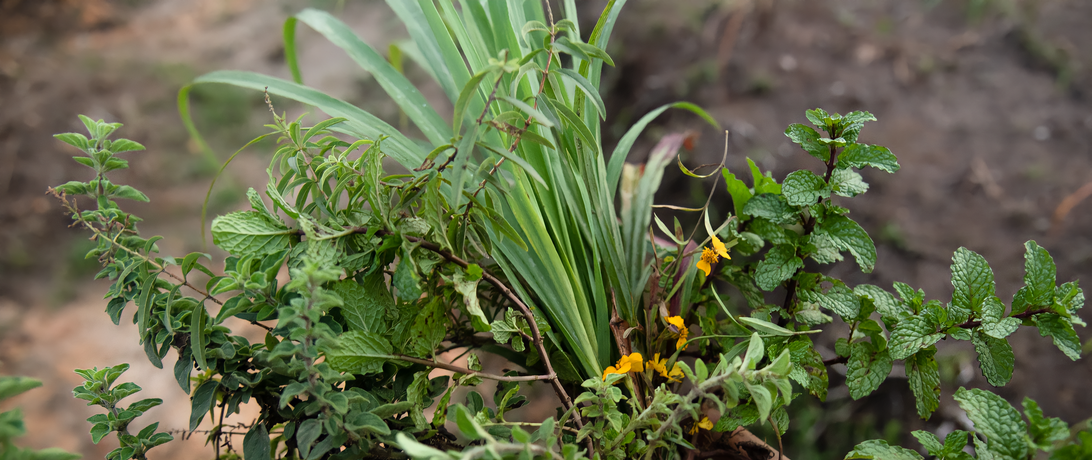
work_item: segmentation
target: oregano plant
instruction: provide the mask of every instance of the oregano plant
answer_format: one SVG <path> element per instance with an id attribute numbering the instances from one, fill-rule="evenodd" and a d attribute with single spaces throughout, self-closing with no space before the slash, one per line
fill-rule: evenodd
<path id="1" fill-rule="evenodd" d="M 683 102 L 663 106 L 638 119 L 609 154 L 602 147 L 601 122 L 606 113 L 598 88 L 610 33 L 624 2 L 610 1 L 589 34 L 582 33 L 574 2 L 564 1 L 559 15 L 538 1 L 388 1 L 413 41 L 393 49 L 426 69 L 454 106 L 449 124 L 398 69 L 331 14 L 309 8 L 285 21 L 284 40 L 292 81 L 238 70 L 202 75 L 179 94 L 180 110 L 195 139 L 201 139 L 189 117 L 188 94 L 194 85 L 227 84 L 263 91 L 274 120 L 259 139 L 275 139 L 265 190 L 245 193 L 251 209 L 218 216 L 211 221 L 212 242 L 227 255 L 222 261 L 204 253 L 166 255 L 137 229 L 140 218 L 124 210 L 118 200 L 148 201 L 146 194 L 111 181 L 107 173 L 129 166 L 119 155 L 144 148 L 134 141 L 109 137 L 122 125 L 80 117 L 89 133 L 56 135 L 83 153 L 74 159 L 93 170 L 91 178 L 52 188 L 78 226 L 91 232 L 103 277 L 112 280 L 105 309 L 116 324 L 129 310 L 147 357 L 157 368 L 173 350 L 177 383 L 192 399 L 191 414 L 177 426 L 193 432 L 205 420 L 217 455 L 251 459 L 460 458 L 769 458 L 786 450 L 780 435 L 795 427 L 787 409 L 798 398 L 827 398 L 830 366 L 845 363 L 847 392 L 856 400 L 873 393 L 901 360 L 922 419 L 936 412 L 941 397 L 954 397 L 977 432 L 953 431 L 943 440 L 918 430 L 919 451 L 864 439 L 846 458 L 1028 459 L 1043 451 L 1058 459 L 1084 458 L 1092 440 L 1086 424 L 1070 428 L 1025 399 L 1023 414 L 993 393 L 976 389 L 941 395 L 936 344 L 948 339 L 972 341 L 988 383 L 1005 386 L 1016 368 L 1008 337 L 1020 327 L 1034 327 L 1074 360 L 1081 355 L 1074 327 L 1085 298 L 1076 281 L 1058 284 L 1051 255 L 1032 240 L 1026 244 L 1025 284 L 1009 303 L 998 298 L 991 268 L 982 256 L 962 247 L 952 258 L 953 299 L 945 303 L 905 284 L 851 286 L 829 275 L 828 265 L 849 260 L 868 273 L 879 263 L 873 240 L 839 203 L 869 190 L 859 169 L 898 172 L 898 158 L 885 147 L 858 142 L 861 129 L 876 117 L 862 110 L 839 116 L 816 108 L 784 133 L 817 161 L 815 169 L 794 171 L 780 181 L 748 159 L 749 170 L 686 168 L 678 154 L 686 136 L 670 133 L 658 141 L 643 165 L 628 163 L 630 150 L 649 123 L 669 108 L 686 109 L 715 126 L 716 122 L 697 106 Z M 385 89 L 423 138 L 413 139 L 365 110 L 304 85 L 296 57 L 295 31 L 302 22 L 341 48 Z M 89 419 L 95 442 L 115 431 L 120 444 L 108 458 L 148 458 L 148 450 L 171 439 L 153 423 L 133 435 L 128 424 L 160 400 L 148 398 L 121 408 L 117 401 L 140 390 L 133 383 L 112 385 L 128 365 L 76 371 L 87 380 L 74 394 L 108 410 Z M 712 193 L 699 208 L 654 205 L 653 198 L 671 162 L 695 180 L 712 180 Z M 811 339 L 837 316 L 850 328 L 830 356 L 822 356 Z M 285 99 L 299 101 L 331 116 L 310 126 L 275 109 Z M 556 397 L 556 413 L 522 414 L 530 396 L 547 392 Z M 257 406 L 259 415 L 236 432 L 222 421 L 245 404 Z M 667 225 L 656 211 L 695 212 L 698 226 Z M 778 445 L 768 445 L 748 431 L 757 425 L 772 428 Z M 502 374 L 483 371 L 485 359 L 506 361 Z M 728 285 L 742 295 L 730 300 Z"/>

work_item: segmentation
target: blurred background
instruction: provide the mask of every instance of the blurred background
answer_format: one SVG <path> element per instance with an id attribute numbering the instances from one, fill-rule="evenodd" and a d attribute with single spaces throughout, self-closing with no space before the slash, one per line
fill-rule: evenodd
<path id="1" fill-rule="evenodd" d="M 605 70 L 603 91 L 609 112 L 602 132 L 608 149 L 644 113 L 664 103 L 687 99 L 706 108 L 730 133 L 728 168 L 739 173 L 750 157 L 780 180 L 792 169 L 821 167 L 781 134 L 789 123 L 804 122 L 804 110 L 819 107 L 839 113 L 867 109 L 880 120 L 864 127 L 862 142 L 889 146 L 903 167 L 896 175 L 864 171 L 871 188 L 863 197 L 842 201 L 876 241 L 879 257 L 875 273 L 863 274 L 851 263 L 832 266 L 830 274 L 853 284 L 870 283 L 889 288 L 895 279 L 925 289 L 927 298 L 950 299 L 951 252 L 963 245 L 985 256 L 995 270 L 999 296 L 1008 301 L 1023 279 L 1023 242 L 1033 238 L 1055 255 L 1059 282 L 1088 277 L 1092 263 L 1092 169 L 1092 2 L 1077 0 L 629 0 L 608 48 L 618 67 Z M 90 244 L 45 193 L 46 187 L 85 177 L 88 172 L 68 158 L 78 152 L 51 138 L 53 133 L 83 130 L 75 114 L 125 123 L 120 135 L 145 144 L 147 152 L 127 154 L 133 168 L 114 177 L 145 192 L 153 202 L 130 207 L 143 218 L 142 232 L 167 236 L 160 248 L 171 255 L 201 250 L 200 202 L 221 161 L 264 129 L 271 118 L 260 93 L 206 85 L 192 94 L 198 125 L 215 150 L 214 158 L 202 153 L 183 130 L 175 102 L 178 89 L 199 74 L 218 69 L 251 70 L 288 78 L 280 34 L 284 18 L 307 6 L 331 10 L 380 51 L 407 35 L 384 3 L 373 1 L 267 0 L 0 0 L 0 239 L 0 374 L 33 376 L 46 384 L 0 407 L 22 406 L 30 434 L 20 441 L 27 447 L 57 446 L 95 458 L 109 452 L 115 440 L 92 445 L 84 419 L 96 412 L 71 397 L 70 389 L 80 381 L 71 369 L 128 362 L 134 366 L 125 377 L 167 403 L 151 411 L 144 422 L 162 420 L 161 429 L 182 428 L 190 407 L 169 371 L 152 368 L 137 344 L 133 325 L 114 326 L 103 312 L 106 282 L 90 280 L 98 265 L 82 258 Z M 825 404 L 805 396 L 795 404 L 785 452 L 794 459 L 840 458 L 859 440 L 878 437 L 918 447 L 905 433 L 921 428 L 943 434 L 970 424 L 950 398 L 958 386 L 986 387 L 970 347 L 941 343 L 942 405 L 929 421 L 919 421 L 901 368 L 870 397 L 853 402 L 841 384 L 844 365 L 831 369 L 832 390 Z M 1092 361 L 1072 362 L 1032 329 L 1012 336 L 1018 368 L 1010 385 L 996 391 L 1016 404 L 1026 395 L 1039 401 L 1047 415 L 1075 423 L 1092 416 Z M 339 50 L 301 26 L 297 34 L 305 83 L 357 104 L 399 127 L 399 112 L 374 81 Z M 210 213 L 223 213 L 243 206 L 245 188 L 264 186 L 269 143 L 239 155 L 212 192 Z M 684 159 L 691 166 L 719 160 L 726 137 L 689 114 L 668 112 L 649 129 L 630 159 L 638 163 L 660 135 L 694 129 L 701 137 Z M 658 202 L 693 203 L 712 187 L 669 168 Z M 213 456 L 200 435 L 160 447 L 157 458 L 205 459 Z M 405 70 L 445 115 L 451 106 L 411 63 Z M 606 1 L 579 1 L 588 32 Z M 729 209 L 726 192 L 719 194 L 720 213 Z M 273 100 L 279 109 L 299 110 L 286 102 Z M 1092 332 L 1081 328 L 1082 343 L 1092 339 Z"/>

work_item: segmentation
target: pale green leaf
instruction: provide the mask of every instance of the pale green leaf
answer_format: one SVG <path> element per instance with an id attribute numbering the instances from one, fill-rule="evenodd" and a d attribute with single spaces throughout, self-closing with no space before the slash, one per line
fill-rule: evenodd
<path id="1" fill-rule="evenodd" d="M 212 224 L 213 243 L 233 255 L 262 255 L 276 252 L 288 247 L 295 232 L 279 222 L 274 221 L 255 211 L 240 211 L 217 217 Z"/>

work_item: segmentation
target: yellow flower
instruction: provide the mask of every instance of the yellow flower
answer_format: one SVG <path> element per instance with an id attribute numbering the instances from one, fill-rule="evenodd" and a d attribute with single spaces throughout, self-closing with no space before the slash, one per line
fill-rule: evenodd
<path id="1" fill-rule="evenodd" d="M 716 236 L 712 236 L 712 249 L 707 247 L 703 249 L 701 257 L 696 266 L 708 276 L 711 274 L 713 264 L 718 262 L 720 257 L 730 259 L 727 249 L 723 242 Z"/>
<path id="2" fill-rule="evenodd" d="M 671 382 L 681 382 L 684 375 L 678 363 L 675 363 L 670 372 L 666 368 L 667 359 L 661 359 L 659 353 L 656 353 L 653 360 L 649 360 L 648 364 L 651 368 Z"/>
<path id="3" fill-rule="evenodd" d="M 679 349 L 685 350 L 687 346 L 686 344 L 689 332 L 681 317 L 677 316 L 667 317 L 667 321 L 672 328 L 668 328 L 673 336 L 677 335 L 678 339 L 676 343 L 676 348 Z"/>
<path id="4" fill-rule="evenodd" d="M 603 380 L 606 380 L 607 376 L 611 374 L 625 374 L 629 372 L 640 372 L 644 370 L 643 356 L 639 353 L 633 353 L 621 357 L 615 366 L 611 366 L 606 369 L 603 374 Z"/>
<path id="5" fill-rule="evenodd" d="M 690 434 L 696 434 L 699 430 L 699 428 L 707 430 L 711 430 L 714 426 L 713 422 L 708 419 L 708 417 L 703 417 L 702 420 L 695 424 L 689 431 Z"/>

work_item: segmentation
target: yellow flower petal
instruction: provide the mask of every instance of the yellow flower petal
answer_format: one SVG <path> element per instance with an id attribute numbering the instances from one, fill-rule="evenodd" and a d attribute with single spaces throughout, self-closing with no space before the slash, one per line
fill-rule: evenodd
<path id="1" fill-rule="evenodd" d="M 666 320 L 669 324 L 673 326 L 679 331 L 685 329 L 685 324 L 683 320 L 680 316 L 671 316 L 666 318 Z"/>
<path id="2" fill-rule="evenodd" d="M 608 375 L 621 373 L 613 366 L 610 366 L 604 370 L 603 377 L 602 377 L 604 381 L 606 380 Z"/>
<path id="3" fill-rule="evenodd" d="M 633 353 L 622 358 L 624 360 L 628 360 L 632 372 L 644 372 L 644 364 L 642 355 L 639 353 Z"/>
<path id="4" fill-rule="evenodd" d="M 615 366 L 610 366 L 604 371 L 603 380 L 605 380 L 609 374 L 625 374 L 629 372 L 640 372 L 644 370 L 644 364 L 642 355 L 639 353 L 633 353 L 624 356 L 619 359 Z"/>
<path id="5" fill-rule="evenodd" d="M 711 272 L 711 264 L 704 259 L 706 258 L 703 258 L 697 262 L 696 267 L 704 272 L 708 277 Z"/>
<path id="6" fill-rule="evenodd" d="M 716 236 L 712 236 L 712 242 L 715 252 L 721 257 L 725 258 L 730 259 L 727 249 L 723 242 Z"/>
<path id="7" fill-rule="evenodd" d="M 714 426 L 713 422 L 707 417 L 703 417 L 703 418 L 696 426 L 706 430 L 711 430 Z"/>

